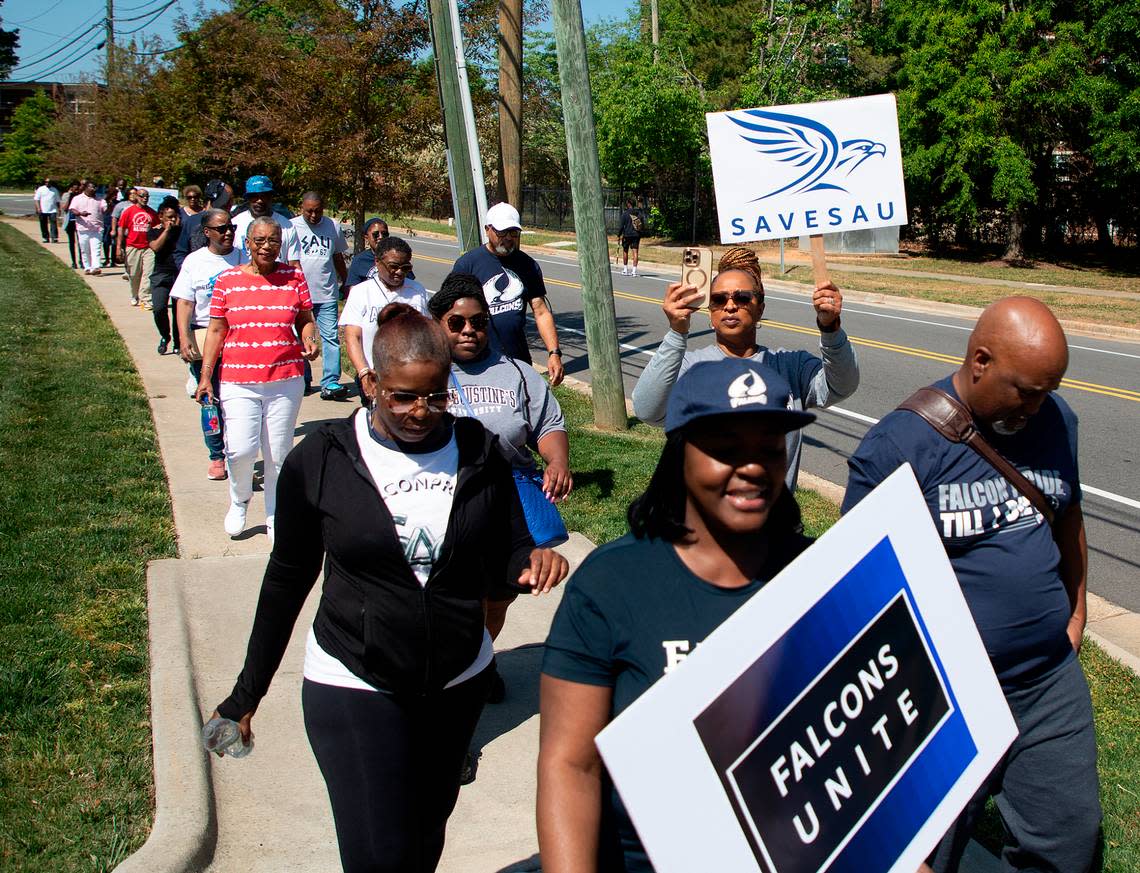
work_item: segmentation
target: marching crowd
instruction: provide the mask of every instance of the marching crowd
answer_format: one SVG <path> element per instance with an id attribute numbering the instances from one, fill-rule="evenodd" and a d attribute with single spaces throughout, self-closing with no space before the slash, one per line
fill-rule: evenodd
<path id="1" fill-rule="evenodd" d="M 574 489 L 567 427 L 552 388 L 564 378 L 557 329 L 538 262 L 520 250 L 520 214 L 503 202 L 487 211 L 486 244 L 462 255 L 434 293 L 414 278 L 412 247 L 376 218 L 364 227 L 365 250 L 350 259 L 340 225 L 325 215 L 321 193 L 306 192 L 297 217 L 282 212 L 267 176 L 252 176 L 237 207 L 233 187 L 218 178 L 150 208 L 147 189 L 74 183 L 62 197 L 36 194 L 44 242 L 55 241 L 57 211 L 86 273 L 123 261 L 133 304 L 153 309 L 160 355 L 172 348 L 188 365 L 195 399 L 219 404 L 224 432 L 205 436 L 209 479 L 229 480 L 230 508 L 222 522 L 231 537 L 243 534 L 257 455 L 262 454 L 270 554 L 242 672 L 215 714 L 237 722 L 246 741 L 308 593 L 323 573 L 323 596 L 307 638 L 302 699 L 306 730 L 329 792 L 343 867 L 348 871 L 434 871 L 460 787 L 475 774 L 469 747 L 482 708 L 507 694 L 495 667 L 493 644 L 518 593 L 545 594 L 565 579 L 568 564 L 552 547 L 568 536 L 556 507 Z M 766 291 L 755 252 L 739 246 L 723 254 L 708 297 L 714 344 L 689 348 L 695 287 L 671 283 L 662 302 L 668 329 L 632 393 L 636 415 L 666 432 L 665 445 L 645 493 L 629 505 L 629 533 L 591 553 L 566 588 L 543 657 L 537 819 L 543 869 L 549 873 L 654 869 L 593 742 L 600 731 L 808 546 L 794 495 L 804 436 L 818 409 L 853 395 L 862 378 L 855 350 L 842 325 L 843 292 L 822 283 L 812 294 L 819 353 L 766 348 L 759 340 Z M 1037 300 L 1013 296 L 990 306 L 978 319 L 958 369 L 872 426 L 851 460 L 845 512 L 903 463 L 911 463 L 1019 730 L 1018 739 L 927 862 L 938 873 L 956 870 L 981 808 L 993 796 L 1005 827 L 1004 869 L 1079 872 L 1091 866 L 1100 823 L 1093 710 L 1077 654 L 1084 630 L 1087 557 L 1078 469 L 1076 416 L 1056 391 L 1068 365 L 1067 339 L 1051 311 Z M 293 448 L 295 421 L 319 354 L 321 399 L 361 399 L 348 416 L 324 423 Z M 533 368 L 525 329 L 528 306 L 546 354 L 546 380 Z M 357 390 L 341 384 L 341 333 Z M 944 425 L 956 416 L 969 423 L 958 439 Z"/>

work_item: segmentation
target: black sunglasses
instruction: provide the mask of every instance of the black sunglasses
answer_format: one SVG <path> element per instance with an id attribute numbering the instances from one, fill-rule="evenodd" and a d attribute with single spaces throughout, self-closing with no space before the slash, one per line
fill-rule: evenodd
<path id="1" fill-rule="evenodd" d="M 209 225 L 203 225 L 203 230 L 213 230 L 223 234 L 227 232 L 235 231 L 236 227 L 233 223 L 228 223 L 226 224 L 213 226 Z"/>
<path id="2" fill-rule="evenodd" d="M 709 309 L 719 309 L 726 306 L 730 298 L 739 306 L 746 306 L 752 304 L 757 295 L 753 291 L 743 290 L 738 290 L 731 292 L 714 292 L 710 294 L 709 303 Z"/>
<path id="3" fill-rule="evenodd" d="M 472 329 L 478 332 L 486 331 L 490 323 L 490 318 L 487 314 L 479 313 L 468 318 L 464 316 L 456 314 L 447 317 L 445 324 L 451 333 L 460 333 L 466 324 L 470 322 Z"/>

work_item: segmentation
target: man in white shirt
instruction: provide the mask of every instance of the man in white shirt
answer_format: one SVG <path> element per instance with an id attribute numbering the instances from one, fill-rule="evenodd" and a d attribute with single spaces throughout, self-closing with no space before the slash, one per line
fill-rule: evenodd
<path id="1" fill-rule="evenodd" d="M 196 330 L 204 330 L 209 326 L 211 298 L 215 279 L 222 272 L 248 260 L 240 249 L 233 245 L 235 227 L 226 209 L 208 209 L 203 214 L 202 228 L 208 240 L 207 246 L 196 250 L 186 257 L 169 295 L 176 300 L 176 317 L 181 357 L 188 365 L 195 384 L 200 380 L 202 355 L 196 337 Z M 227 476 L 224 459 L 224 423 L 219 407 L 219 419 L 222 423 L 223 430 L 215 435 L 204 435 L 210 459 L 207 476 L 213 480 L 225 480 Z M 214 367 L 215 397 L 219 389 L 216 383 L 220 367 Z"/>
<path id="2" fill-rule="evenodd" d="M 246 234 L 248 228 L 255 218 L 272 216 L 282 229 L 282 243 L 279 258 L 293 266 L 300 268 L 300 254 L 295 229 L 291 222 L 291 218 L 274 211 L 274 187 L 270 179 L 263 175 L 255 175 L 247 179 L 245 186 L 246 204 L 247 208 L 234 214 L 233 221 L 235 228 L 234 246 L 243 251 L 247 261 L 249 256 Z"/>
<path id="3" fill-rule="evenodd" d="M 340 322 L 344 330 L 346 351 L 357 373 L 356 383 L 361 402 L 366 403 L 360 384 L 360 375 L 373 369 L 372 345 L 377 331 L 377 317 L 382 309 L 390 303 L 400 302 L 409 304 L 422 314 L 428 315 L 427 304 L 429 293 L 418 281 L 406 277 L 412 272 L 412 251 L 407 242 L 398 237 L 387 237 L 380 240 L 376 250 L 375 266 L 366 279 L 350 288 Z"/>
<path id="4" fill-rule="evenodd" d="M 322 376 L 320 382 L 320 396 L 322 400 L 344 400 L 348 395 L 348 389 L 340 384 L 340 347 L 338 335 L 338 305 L 339 289 L 347 273 L 344 256 L 347 246 L 339 224 L 324 214 L 323 196 L 314 190 L 303 194 L 301 205 L 301 215 L 291 219 L 299 245 L 301 266 L 308 284 L 314 315 L 322 340 Z"/>
<path id="5" fill-rule="evenodd" d="M 34 199 L 36 212 L 39 219 L 41 234 L 44 243 L 58 243 L 58 226 L 57 219 L 60 202 L 60 192 L 53 184 L 51 179 L 47 178 L 34 192 Z"/>

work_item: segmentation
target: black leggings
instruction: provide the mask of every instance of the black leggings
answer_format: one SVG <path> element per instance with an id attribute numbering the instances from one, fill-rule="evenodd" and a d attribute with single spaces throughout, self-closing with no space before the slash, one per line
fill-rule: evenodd
<path id="1" fill-rule="evenodd" d="M 443 850 L 446 822 L 456 804 L 463 761 L 485 701 L 491 677 L 489 669 L 458 686 L 423 698 L 402 698 L 383 693 L 341 688 L 304 680 L 302 698 L 306 731 L 329 793 L 344 873 L 430 873 L 435 870 Z"/>
<path id="2" fill-rule="evenodd" d="M 151 294 L 152 310 L 154 322 L 161 339 L 168 341 L 172 338 L 172 324 L 171 315 L 174 308 L 174 302 L 170 297 L 171 287 L 160 281 L 156 283 L 152 276 Z M 177 352 L 180 346 L 180 340 L 176 327 L 173 331 L 174 348 Z"/>

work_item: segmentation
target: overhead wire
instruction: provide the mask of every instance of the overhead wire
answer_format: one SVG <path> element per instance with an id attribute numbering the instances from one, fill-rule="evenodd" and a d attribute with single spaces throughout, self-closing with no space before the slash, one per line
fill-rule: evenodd
<path id="1" fill-rule="evenodd" d="M 192 42 L 199 41 L 212 35 L 227 26 L 232 26 L 235 20 L 241 20 L 260 7 L 266 4 L 269 0 L 258 0 L 236 15 L 235 19 L 227 18 L 211 28 L 199 33 L 191 33 L 181 42 L 174 46 L 163 49 L 146 51 L 130 50 L 137 56 L 158 56 L 173 53 L 186 47 Z"/>
<path id="2" fill-rule="evenodd" d="M 78 61 L 80 57 L 90 50 L 97 47 L 100 43 L 99 36 L 95 35 L 79 46 L 65 59 L 59 64 L 53 68 L 36 73 L 35 78 L 45 79 L 49 76 L 53 75 L 72 65 Z"/>
<path id="3" fill-rule="evenodd" d="M 116 36 L 124 36 L 136 33 L 147 28 L 171 7 L 176 4 L 180 0 L 171 0 L 152 14 L 148 21 L 130 30 L 116 32 Z"/>
<path id="4" fill-rule="evenodd" d="M 77 39 L 82 37 L 96 27 L 104 27 L 106 18 L 100 13 L 95 13 L 67 34 L 58 38 L 57 42 L 48 47 L 44 53 L 22 60 L 17 67 L 25 67 L 35 65 L 63 51 Z M 91 24 L 86 31 L 79 32 L 86 24 Z"/>
<path id="5" fill-rule="evenodd" d="M 20 21 L 10 21 L 9 24 L 21 26 L 45 16 L 51 12 L 65 0 L 56 0 L 56 2 L 49 6 L 46 10 L 31 17 Z"/>
<path id="6" fill-rule="evenodd" d="M 28 71 L 33 68 L 42 66 L 46 63 L 55 63 L 53 59 L 72 48 L 76 42 L 85 38 L 94 31 L 101 31 L 105 26 L 103 22 L 95 22 L 84 31 L 74 36 L 69 36 L 66 41 L 53 51 L 34 60 L 26 61 L 10 71 L 9 78 L 14 74 L 24 77 L 28 76 Z M 34 75 L 45 75 L 41 72 Z"/>
<path id="7" fill-rule="evenodd" d="M 154 7 L 138 15 L 125 18 L 114 17 L 113 21 L 116 25 L 140 20 L 149 16 L 157 12 L 161 13 L 179 0 L 163 3 L 163 0 L 153 0 Z"/>

